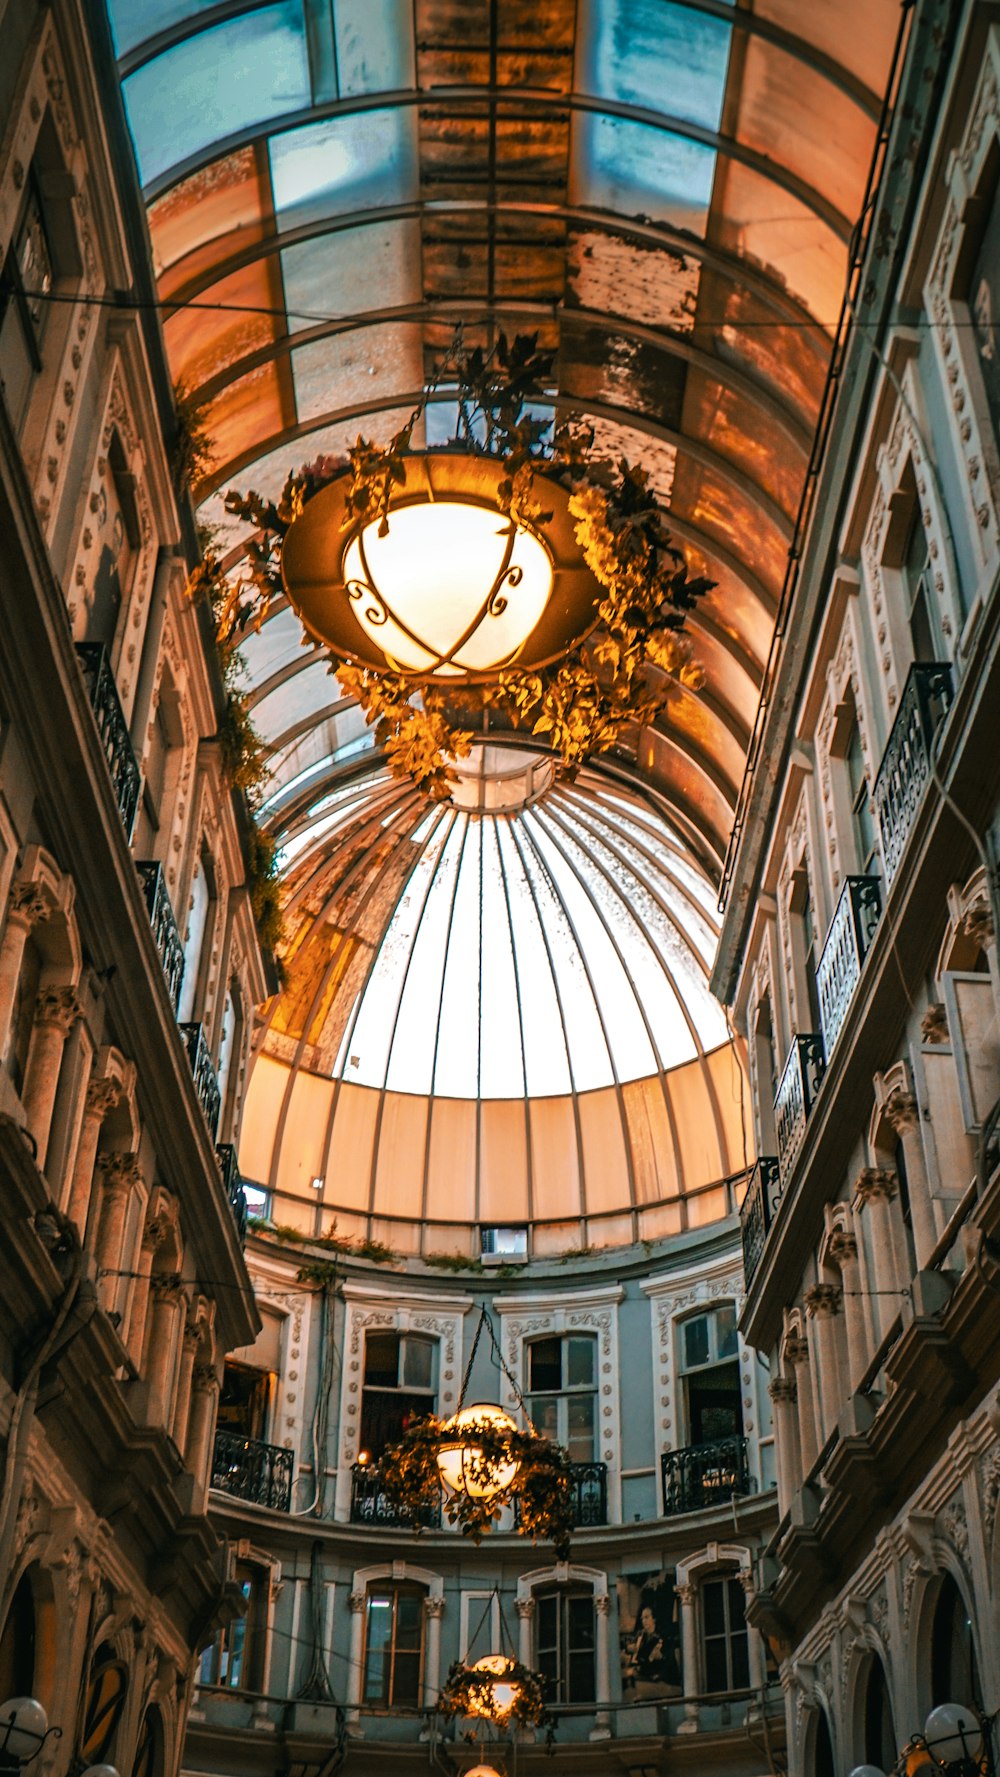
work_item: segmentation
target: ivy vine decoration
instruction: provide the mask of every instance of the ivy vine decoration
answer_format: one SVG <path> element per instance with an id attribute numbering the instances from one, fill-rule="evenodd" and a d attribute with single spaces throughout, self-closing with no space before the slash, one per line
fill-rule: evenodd
<path id="1" fill-rule="evenodd" d="M 574 1516 L 569 1457 L 561 1446 L 513 1423 L 498 1425 L 490 1420 L 471 1421 L 463 1429 L 463 1441 L 467 1444 L 465 1468 L 472 1485 L 458 1492 L 441 1487 L 438 1454 L 455 1446 L 455 1431 L 434 1414 L 412 1422 L 401 1440 L 384 1452 L 377 1465 L 380 1486 L 407 1526 L 419 1532 L 444 1494 L 444 1513 L 477 1545 L 498 1521 L 505 1505 L 514 1506 L 519 1532 L 534 1541 L 552 1541 L 559 1560 L 568 1558 Z M 479 1487 L 491 1488 L 514 1467 L 514 1478 L 496 1491 L 480 1492 Z"/>
<path id="2" fill-rule="evenodd" d="M 384 448 L 360 436 L 345 459 L 322 456 L 289 477 L 277 502 L 230 490 L 225 509 L 252 528 L 239 568 L 210 548 L 189 582 L 192 595 L 210 598 L 223 639 L 261 628 L 275 599 L 282 596 L 281 552 L 286 533 L 312 497 L 338 475 L 350 470 L 344 524 L 378 521 L 380 534 L 388 531 L 393 495 L 405 489 L 414 429 L 434 389 L 445 377 L 457 388 L 457 449 L 502 460 L 505 472 L 498 486 L 498 507 L 516 523 L 542 528 L 549 517 L 535 496 L 536 470 L 568 489 L 577 544 L 604 594 L 591 633 L 571 641 L 561 659 L 537 671 L 510 665 L 488 686 L 418 685 L 404 673 L 371 669 L 349 659 L 330 662 L 344 691 L 358 700 L 394 775 L 409 778 L 433 800 L 447 800 L 454 782 L 453 759 L 466 757 L 488 710 L 498 713 L 511 730 L 554 752 L 570 775 L 588 758 L 620 746 L 626 730 L 647 726 L 666 711 L 678 682 L 696 690 L 705 679 L 684 630 L 687 615 L 715 582 L 689 574 L 645 470 L 621 458 L 615 464 L 595 456 L 593 430 L 571 420 L 554 428 L 531 412 L 534 404 L 550 399 L 555 354 L 537 350 L 537 335 L 499 336 L 492 352 L 465 348 L 460 332 L 420 404 Z"/>
<path id="3" fill-rule="evenodd" d="M 556 1720 L 547 1704 L 548 1681 L 543 1675 L 512 1658 L 505 1658 L 501 1670 L 488 1670 L 484 1665 L 470 1666 L 461 1661 L 453 1662 L 436 1704 L 437 1712 L 448 1717 L 473 1716 L 485 1719 L 499 1726 L 513 1725 L 552 1728 Z M 497 1692 L 501 1688 L 515 1692 L 512 1701 L 506 1707 Z"/>

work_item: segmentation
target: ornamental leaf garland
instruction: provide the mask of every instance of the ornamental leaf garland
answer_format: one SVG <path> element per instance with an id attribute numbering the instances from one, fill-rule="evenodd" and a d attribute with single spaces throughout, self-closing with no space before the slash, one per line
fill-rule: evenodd
<path id="1" fill-rule="evenodd" d="M 603 593 L 596 626 L 548 667 L 530 671 L 515 664 L 500 671 L 493 686 L 416 685 L 405 673 L 374 669 L 350 660 L 330 661 L 344 691 L 357 699 L 395 776 L 408 777 L 434 802 L 448 799 L 455 777 L 451 761 L 469 755 L 475 730 L 486 731 L 488 711 L 497 712 L 512 729 L 555 753 L 570 776 L 587 758 L 621 746 L 627 731 L 647 726 L 666 711 L 677 683 L 698 690 L 704 677 L 684 630 L 687 615 L 715 582 L 689 573 L 646 472 L 623 458 L 613 464 L 595 455 L 593 430 L 573 420 L 551 427 L 530 410 L 551 391 L 555 355 L 537 348 L 537 335 L 499 336 L 493 352 L 466 347 L 460 331 L 420 404 L 384 448 L 359 435 L 345 458 L 321 456 L 288 477 L 277 503 L 252 492 L 227 492 L 224 507 L 252 529 L 238 564 L 211 547 L 189 581 L 190 595 L 209 599 L 223 646 L 234 645 L 242 634 L 260 630 L 276 598 L 282 597 L 281 552 L 288 529 L 318 491 L 349 469 L 344 523 L 379 521 L 379 533 L 386 534 L 394 493 L 405 488 L 414 429 L 437 385 L 446 377 L 457 386 L 457 447 L 502 461 L 506 472 L 498 485 L 498 506 L 516 522 L 542 528 L 550 516 L 536 499 L 535 470 L 567 487 L 577 543 Z"/>
<path id="2" fill-rule="evenodd" d="M 504 1506 L 516 1500 L 519 1532 L 534 1541 L 551 1540 L 560 1559 L 568 1558 L 574 1518 L 568 1455 L 561 1446 L 514 1425 L 502 1426 L 491 1420 L 472 1421 L 463 1427 L 466 1471 L 473 1483 L 491 1483 L 500 1472 L 515 1463 L 518 1472 L 506 1488 L 487 1498 L 467 1490 L 456 1492 L 442 1488 L 438 1464 L 440 1450 L 455 1447 L 455 1430 L 433 1414 L 412 1422 L 400 1442 L 386 1449 L 377 1466 L 380 1485 L 397 1512 L 415 1531 L 419 1531 L 443 1491 L 446 1516 L 477 1544 L 499 1519 Z"/>
<path id="3" fill-rule="evenodd" d="M 499 1725 L 554 1727 L 555 1719 L 546 1702 L 548 1683 L 544 1675 L 510 1658 L 501 1673 L 469 1666 L 460 1660 L 453 1663 L 436 1703 L 437 1712 L 446 1716 L 478 1716 Z M 509 1707 L 503 1708 L 496 1699 L 497 1686 L 516 1688 L 516 1694 Z"/>

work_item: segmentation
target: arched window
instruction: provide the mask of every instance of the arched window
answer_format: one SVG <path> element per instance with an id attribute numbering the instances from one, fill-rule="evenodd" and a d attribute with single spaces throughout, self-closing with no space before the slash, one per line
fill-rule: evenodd
<path id="1" fill-rule="evenodd" d="M 94 577 L 86 634 L 87 641 L 100 642 L 111 651 L 118 631 L 122 608 L 130 589 L 140 537 L 134 478 L 128 468 L 126 455 L 118 430 L 112 434 L 107 457 L 107 473 L 102 477 L 94 521 L 99 552 Z"/>
<path id="2" fill-rule="evenodd" d="M 574 1462 L 593 1462 L 597 1454 L 597 1368 L 596 1335 L 575 1333 L 550 1335 L 532 1341 L 526 1348 L 526 1358 L 530 1416 L 537 1432 L 563 1445 Z"/>
<path id="3" fill-rule="evenodd" d="M 207 930 L 209 926 L 213 892 L 208 855 L 203 852 L 197 858 L 189 892 L 188 911 L 184 931 L 184 967 L 178 1016 L 181 1022 L 190 1022 L 196 1018 L 200 1001 L 200 983 L 202 954 Z"/>
<path id="4" fill-rule="evenodd" d="M 425 1589 L 414 1582 L 372 1581 L 367 1588 L 365 1612 L 365 1634 L 363 1703 L 377 1707 L 418 1707 L 421 1701 L 423 1674 Z"/>
<path id="5" fill-rule="evenodd" d="M 943 1581 L 934 1611 L 931 1634 L 931 1685 L 933 1706 L 947 1702 L 956 1702 L 970 1705 L 979 1701 L 982 1695 L 976 1659 L 971 1614 L 954 1579 L 948 1574 Z"/>
<path id="6" fill-rule="evenodd" d="M 872 1656 L 865 1682 L 863 1726 L 865 1761 L 883 1771 L 891 1771 L 896 1763 L 898 1751 L 890 1696 L 884 1668 L 878 1656 Z"/>
<path id="7" fill-rule="evenodd" d="M 163 1767 L 163 1729 L 159 1710 L 151 1705 L 146 1711 L 140 1728 L 132 1771 L 132 1777 L 162 1777 Z"/>
<path id="8" fill-rule="evenodd" d="M 109 1762 L 117 1728 L 122 1716 L 127 1698 L 129 1671 L 123 1660 L 116 1658 L 113 1646 L 106 1642 L 96 1650 L 92 1658 L 85 1699 L 82 1727 L 77 1748 L 77 1759 L 79 1768 Z"/>
<path id="9" fill-rule="evenodd" d="M 550 1701 L 562 1703 L 593 1703 L 596 1687 L 595 1649 L 596 1635 L 593 1589 L 569 1586 L 536 1593 L 535 1642 L 535 1665 L 548 1681 Z"/>

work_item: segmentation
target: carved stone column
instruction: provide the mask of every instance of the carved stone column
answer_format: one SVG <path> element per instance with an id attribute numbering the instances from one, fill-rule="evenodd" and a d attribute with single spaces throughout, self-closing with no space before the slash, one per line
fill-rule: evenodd
<path id="1" fill-rule="evenodd" d="M 110 1153 L 101 1156 L 97 1164 L 97 1175 L 99 1182 L 99 1207 L 94 1247 L 98 1270 L 98 1294 L 101 1305 L 108 1313 L 113 1310 L 122 1292 L 122 1259 L 128 1210 L 133 1195 L 143 1182 L 135 1153 Z"/>
<path id="2" fill-rule="evenodd" d="M 821 1421 L 820 1434 L 824 1442 L 836 1424 L 843 1401 L 849 1391 L 849 1379 L 841 1374 L 842 1364 L 837 1322 L 841 1309 L 841 1289 L 834 1284 L 821 1282 L 809 1287 L 803 1298 L 807 1316 L 813 1330 L 816 1355 L 816 1365 Z"/>
<path id="3" fill-rule="evenodd" d="M 860 1269 L 855 1235 L 849 1229 L 838 1229 L 831 1234 L 828 1249 L 830 1259 L 840 1272 L 848 1358 L 849 1381 L 851 1389 L 855 1387 L 866 1370 L 870 1355 L 866 1330 Z"/>
<path id="4" fill-rule="evenodd" d="M 915 1254 L 918 1269 L 923 1269 L 936 1244 L 940 1231 L 935 1216 L 935 1207 L 932 1200 L 920 1127 L 920 1106 L 915 1096 L 898 1088 L 887 1097 L 884 1110 L 902 1146 L 909 1196 Z"/>
<path id="5" fill-rule="evenodd" d="M 347 1679 L 346 1718 L 348 1729 L 356 1737 L 362 1737 L 363 1733 L 359 1726 L 360 1706 L 362 1700 L 364 1676 L 362 1663 L 364 1647 L 364 1632 L 367 1595 L 362 1591 L 350 1593 L 348 1601 L 349 1609 L 351 1613 L 349 1663 Z"/>
<path id="6" fill-rule="evenodd" d="M 153 1217 L 146 1225 L 137 1265 L 137 1276 L 131 1298 L 126 1341 L 131 1358 L 137 1369 L 141 1369 L 152 1269 L 156 1253 L 166 1240 L 167 1226 L 161 1217 Z"/>
<path id="7" fill-rule="evenodd" d="M 177 1328 L 184 1301 L 179 1275 L 163 1274 L 151 1278 L 152 1311 L 146 1346 L 146 1372 L 148 1384 L 148 1412 L 150 1425 L 167 1427 L 170 1422 L 176 1363 Z"/>
<path id="8" fill-rule="evenodd" d="M 86 1089 L 84 1111 L 72 1168 L 66 1211 L 75 1224 L 82 1238 L 85 1231 L 101 1130 L 104 1120 L 121 1099 L 121 1082 L 109 1077 L 92 1078 Z"/>
<path id="9" fill-rule="evenodd" d="M 594 1726 L 589 1735 L 591 1741 L 610 1739 L 611 1733 L 609 1705 L 611 1700 L 610 1624 L 611 1599 L 608 1592 L 596 1594 L 594 1601 L 596 1614 L 595 1685 L 597 1706 Z"/>
<path id="10" fill-rule="evenodd" d="M 797 1392 L 794 1380 L 781 1376 L 777 1376 L 769 1382 L 768 1390 L 773 1406 L 779 1512 L 783 1517 L 801 1484 L 802 1475 L 797 1408 Z"/>
<path id="11" fill-rule="evenodd" d="M 815 1463 L 819 1448 L 813 1379 L 808 1340 L 796 1334 L 788 1334 L 785 1339 L 783 1349 L 785 1361 L 794 1367 L 803 1483 Z"/>
<path id="12" fill-rule="evenodd" d="M 63 1052 L 69 1031 L 82 1011 L 73 988 L 68 985 L 43 989 L 38 997 L 26 1064 L 22 1097 L 27 1127 L 36 1144 L 38 1165 L 44 1169 Z"/>
<path id="13" fill-rule="evenodd" d="M 191 1399 L 192 1381 L 196 1355 L 202 1339 L 202 1326 L 189 1322 L 183 1328 L 171 1426 L 171 1436 L 179 1451 L 184 1452 L 187 1436 L 189 1411 Z"/>
<path id="14" fill-rule="evenodd" d="M 426 1622 L 425 1673 L 424 1693 L 425 1707 L 433 1707 L 440 1690 L 440 1661 L 441 1619 L 445 1606 L 444 1596 L 426 1596 L 424 1603 Z"/>
<path id="15" fill-rule="evenodd" d="M 692 1584 L 682 1584 L 675 1587 L 675 1594 L 680 1605 L 681 1623 L 682 1686 L 685 1699 L 685 1715 L 678 1727 L 678 1733 L 686 1734 L 697 1733 L 699 1725 L 699 1704 L 692 1700 L 700 1691 L 697 1616 L 697 1588 Z"/>
<path id="16" fill-rule="evenodd" d="M 519 1662 L 529 1668 L 533 1668 L 532 1625 L 536 1608 L 535 1598 L 530 1595 L 516 1598 L 515 1607 L 519 1621 Z"/>
<path id="17" fill-rule="evenodd" d="M 196 1483 L 196 1509 L 203 1509 L 211 1475 L 219 1386 L 215 1367 L 209 1363 L 194 1366 L 191 1382 L 190 1408 L 184 1451 L 185 1462 Z"/>
<path id="18" fill-rule="evenodd" d="M 0 1054 L 5 1050 L 10 1031 L 10 1023 L 28 937 L 35 926 L 50 918 L 51 906 L 36 884 L 22 882 L 14 885 L 9 896 L 2 942 L 0 942 Z"/>
<path id="19" fill-rule="evenodd" d="M 881 1339 L 900 1307 L 899 1280 L 897 1273 L 896 1250 L 899 1234 L 892 1208 L 897 1192 L 897 1180 L 894 1172 L 881 1168 L 865 1168 L 859 1174 L 856 1184 L 856 1204 L 869 1224 L 875 1298 L 873 1319 Z"/>

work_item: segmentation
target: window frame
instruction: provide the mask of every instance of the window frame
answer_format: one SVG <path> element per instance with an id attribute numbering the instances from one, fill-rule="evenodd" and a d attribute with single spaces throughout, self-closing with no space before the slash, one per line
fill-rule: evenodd
<path id="1" fill-rule="evenodd" d="M 429 1595 L 427 1586 L 413 1578 L 395 1579 L 369 1579 L 365 1588 L 364 1625 L 361 1659 L 359 1708 L 365 1713 L 378 1713 L 384 1710 L 407 1707 L 420 1708 L 424 1689 L 427 1647 L 427 1602 Z M 411 1654 L 414 1650 L 397 1648 L 397 1634 L 400 1596 L 420 1598 L 415 1698 L 414 1702 L 396 1700 L 397 1655 L 401 1652 Z M 386 1594 L 391 1602 L 392 1620 L 389 1643 L 389 1672 L 385 1697 L 375 1698 L 369 1694 L 369 1657 L 372 1651 L 371 1638 L 371 1612 L 373 1599 L 378 1599 Z"/>
<path id="2" fill-rule="evenodd" d="M 439 1388 L 441 1360 L 440 1339 L 437 1335 L 408 1327 L 390 1327 L 376 1326 L 365 1329 L 361 1365 L 361 1408 L 359 1424 L 359 1461 L 364 1451 L 369 1459 L 382 1454 L 372 1448 L 378 1440 L 366 1434 L 366 1409 L 373 1396 L 383 1400 L 404 1399 L 425 1403 L 424 1409 L 427 1414 L 436 1412 Z M 397 1343 L 397 1381 L 395 1386 L 367 1381 L 369 1343 L 372 1338 L 395 1339 Z M 427 1390 L 405 1383 L 405 1354 L 408 1343 L 417 1343 L 431 1347 L 431 1387 Z M 369 1420 L 368 1433 L 373 1429 Z"/>
<path id="3" fill-rule="evenodd" d="M 567 1584 L 542 1586 L 534 1591 L 533 1658 L 536 1669 L 545 1676 L 549 1689 L 549 1701 L 560 1704 L 590 1704 L 597 1708 L 597 1652 L 598 1620 L 594 1590 L 584 1582 L 571 1580 Z M 585 1601 L 590 1608 L 591 1640 L 589 1649 L 573 1648 L 570 1624 L 570 1605 Z M 571 1695 L 573 1684 L 572 1660 L 581 1655 L 589 1655 L 592 1671 L 588 1695 Z M 555 1640 L 551 1649 L 542 1646 L 542 1607 L 555 1601 Z M 546 1658 L 550 1651 L 555 1654 L 555 1676 L 546 1671 Z"/>
<path id="4" fill-rule="evenodd" d="M 234 1617 L 222 1628 L 199 1658 L 199 1686 L 248 1695 L 260 1695 L 264 1684 L 271 1587 L 271 1570 L 262 1563 L 249 1558 L 234 1561 L 231 1573 L 231 1580 L 240 1587 L 247 1602 L 246 1613 Z M 231 1677 L 236 1663 L 236 1678 Z"/>
<path id="5" fill-rule="evenodd" d="M 598 1374 L 600 1353 L 597 1334 L 589 1329 L 568 1328 L 561 1331 L 547 1331 L 536 1334 L 525 1341 L 523 1362 L 526 1382 L 525 1398 L 531 1422 L 540 1435 L 547 1435 L 545 1429 L 536 1422 L 535 1402 L 554 1401 L 556 1408 L 556 1441 L 569 1452 L 571 1443 L 570 1419 L 570 1403 L 575 1399 L 590 1398 L 592 1402 L 591 1453 L 587 1456 L 570 1457 L 573 1462 L 592 1463 L 600 1460 L 599 1394 Z M 531 1385 L 532 1352 L 545 1343 L 558 1343 L 560 1350 L 560 1388 L 533 1389 Z M 586 1342 L 592 1354 L 591 1381 L 585 1384 L 568 1382 L 568 1348 L 571 1340 Z"/>
<path id="6" fill-rule="evenodd" d="M 703 1687 L 707 1696 L 719 1697 L 751 1689 L 750 1630 L 745 1613 L 745 1594 L 741 1578 L 741 1570 L 718 1569 L 702 1575 L 698 1589 L 699 1643 Z M 709 1642 L 723 1644 L 727 1683 L 721 1688 L 710 1684 L 708 1650 Z M 709 1632 L 707 1617 L 707 1597 L 716 1588 L 721 1588 L 723 1623 L 721 1632 Z M 734 1673 L 734 1646 L 741 1638 L 747 1676 L 738 1682 Z M 734 1625 L 731 1612 L 731 1602 L 734 1597 L 740 1598 L 740 1621 Z"/>

